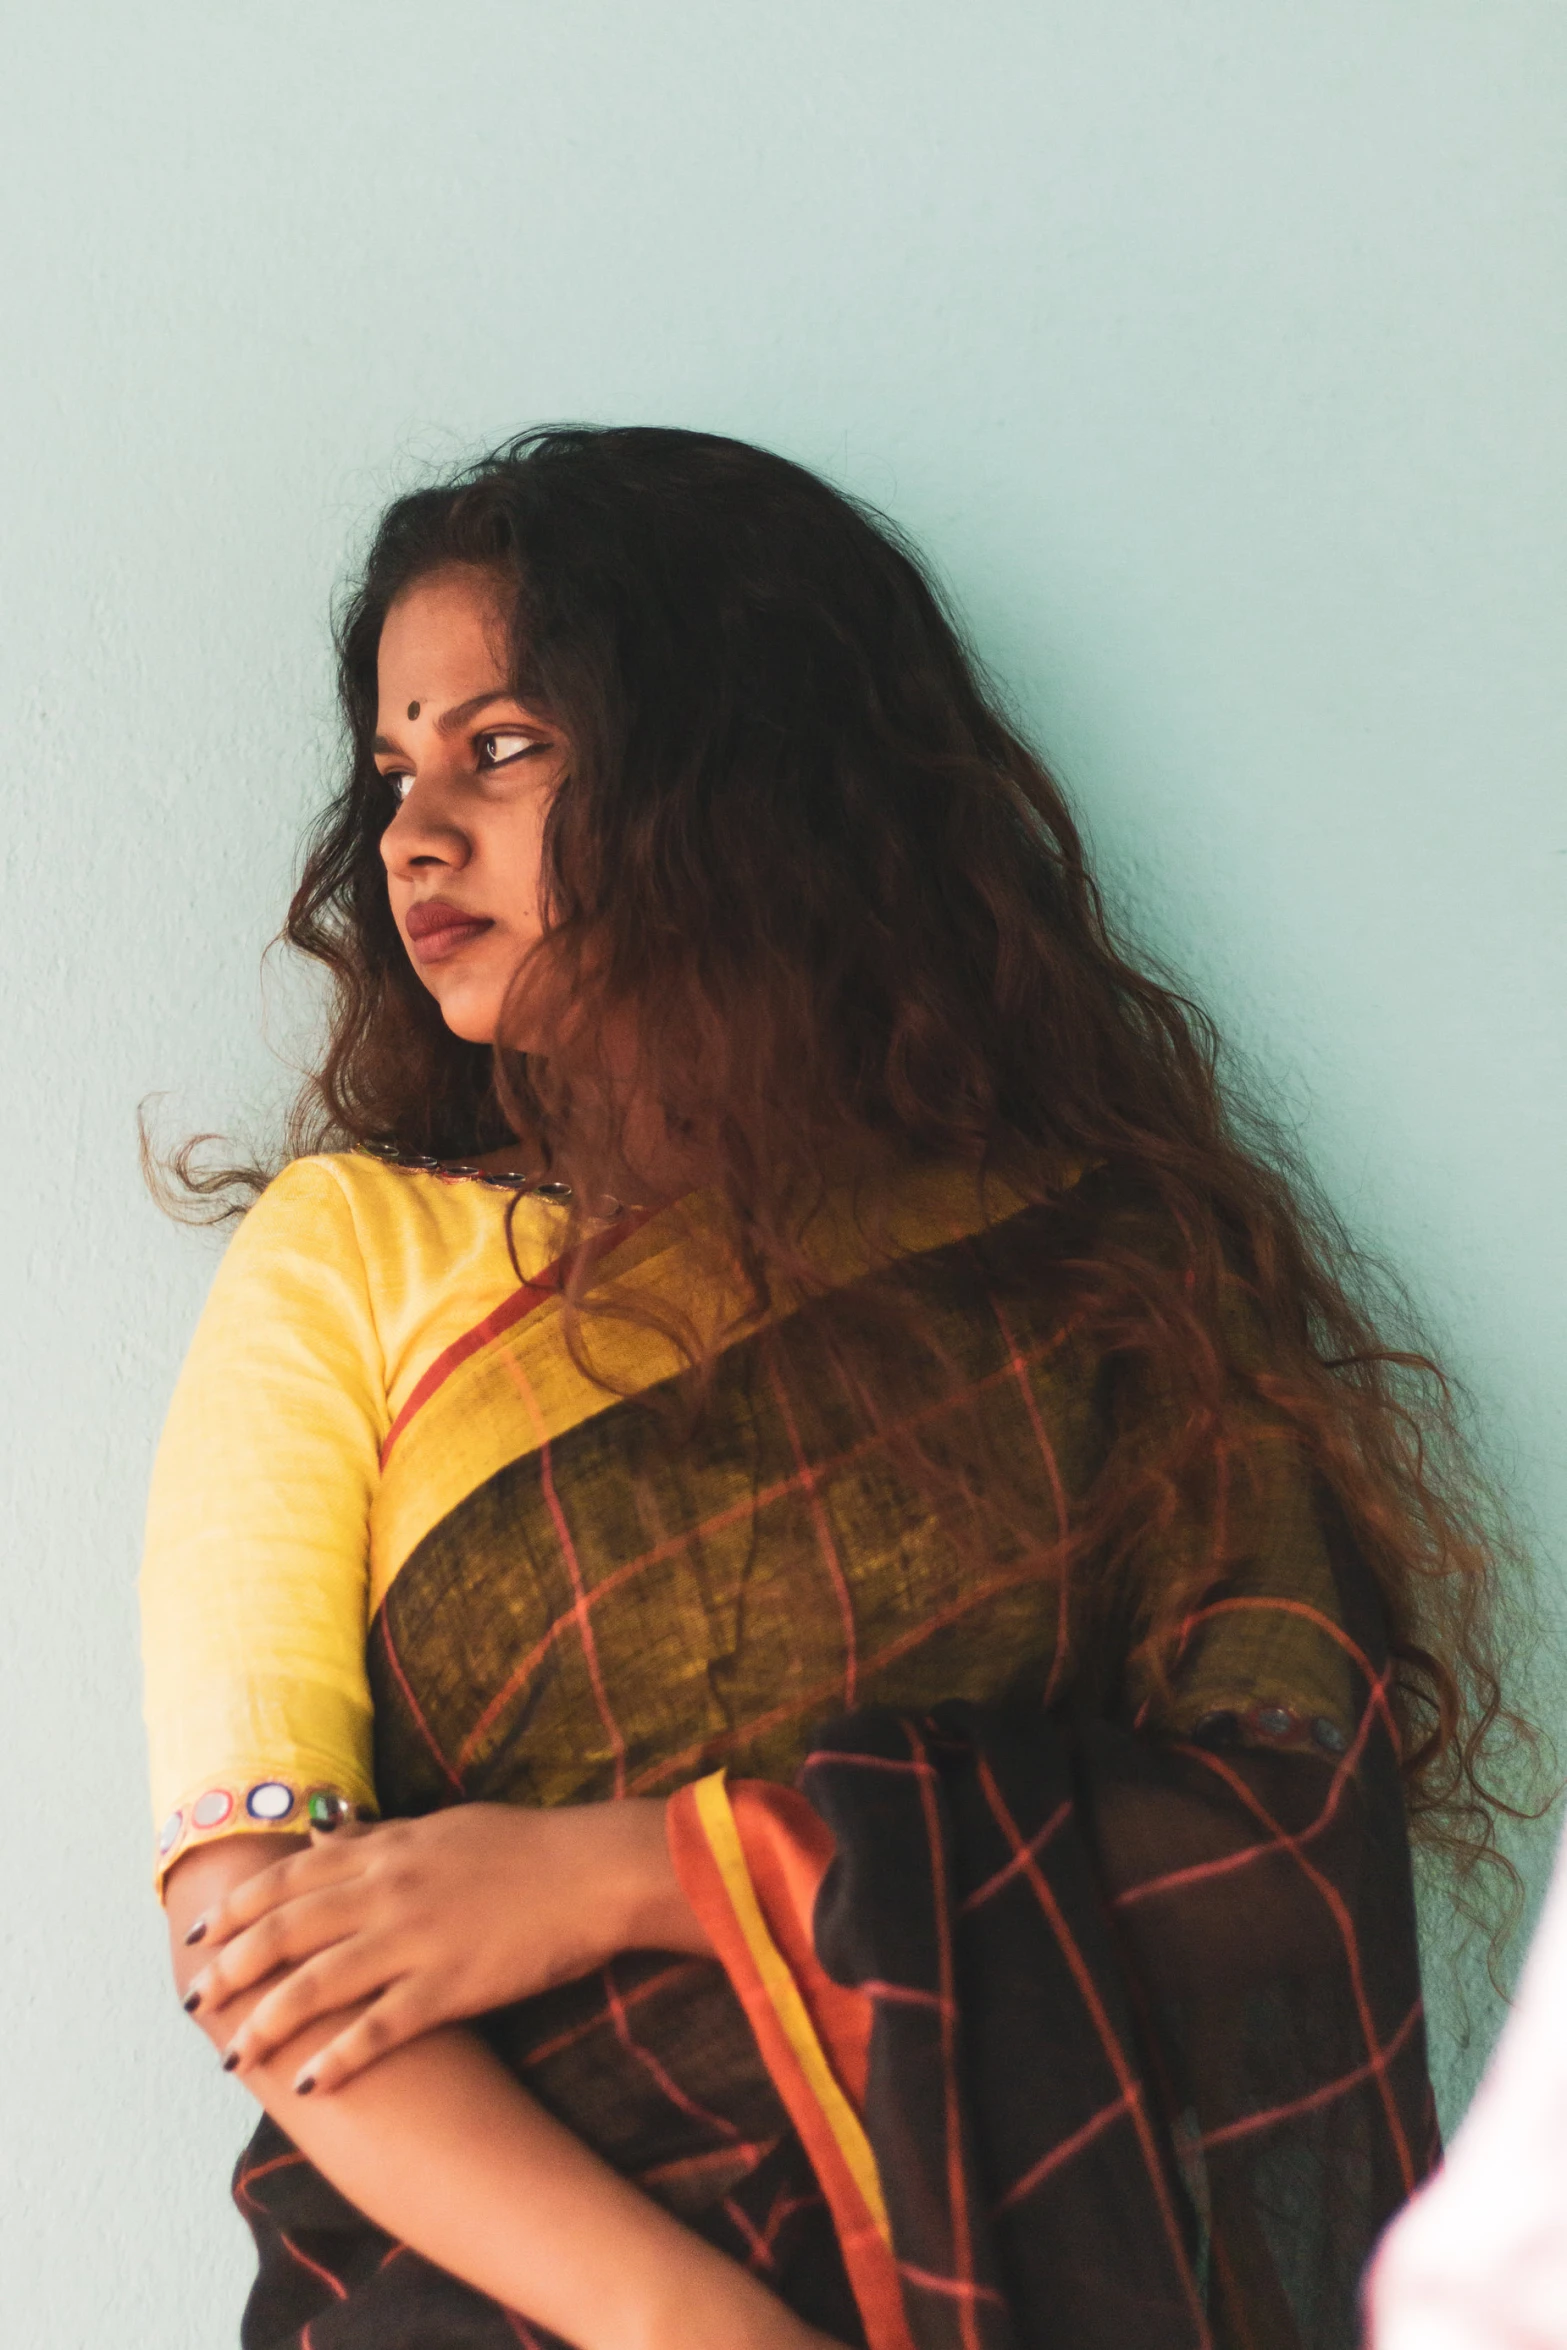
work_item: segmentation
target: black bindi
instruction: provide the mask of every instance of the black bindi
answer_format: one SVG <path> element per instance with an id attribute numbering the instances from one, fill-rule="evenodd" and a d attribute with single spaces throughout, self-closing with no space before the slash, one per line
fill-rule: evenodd
<path id="1" fill-rule="evenodd" d="M 416 700 L 410 702 L 407 709 L 407 716 L 409 720 L 416 720 L 419 715 L 421 704 Z"/>

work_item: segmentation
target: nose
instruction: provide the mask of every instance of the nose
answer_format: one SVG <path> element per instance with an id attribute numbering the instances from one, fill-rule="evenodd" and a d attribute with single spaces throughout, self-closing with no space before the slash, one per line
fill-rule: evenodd
<path id="1" fill-rule="evenodd" d="M 453 801 L 438 770 L 428 767 L 420 769 L 382 834 L 379 848 L 388 874 L 407 881 L 432 868 L 459 871 L 471 854 L 471 844 L 457 819 Z"/>

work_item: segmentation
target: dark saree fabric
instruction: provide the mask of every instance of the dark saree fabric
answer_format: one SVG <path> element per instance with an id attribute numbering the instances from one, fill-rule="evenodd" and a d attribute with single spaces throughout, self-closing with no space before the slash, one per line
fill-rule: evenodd
<path id="1" fill-rule="evenodd" d="M 1372 1595 L 1327 1501 L 1321 1505 L 1342 1606 L 1333 1620 L 1222 1592 L 1202 1610 L 1207 1673 L 1262 1620 L 1284 1623 L 1290 1642 L 1329 1640 L 1356 1663 L 1358 1712 L 1349 1731 L 1277 1704 L 1209 1711 L 1185 1739 L 1087 1715 L 949 1703 L 920 1716 L 868 1709 L 825 1727 L 800 1775 L 799 1794 L 752 1785 L 685 1791 L 675 1805 L 676 1850 L 685 1883 L 745 2002 L 850 2241 L 859 2221 L 861 2306 L 874 2307 L 879 2265 L 895 2279 L 896 2314 L 870 2337 L 878 2350 L 1002 2350 L 1058 2343 L 1076 2350 L 1342 2350 L 1359 2341 L 1359 2282 L 1379 2230 L 1439 2156 L 1426 2064 L 1404 1818 Z M 810 2028 L 837 2079 L 854 2084 L 854 2116 L 825 2112 L 793 2056 Z M 881 2247 L 838 2154 L 858 2118 L 882 2199 Z M 807 2014 L 790 2036 L 769 1951 Z"/>
<path id="2" fill-rule="evenodd" d="M 1102 1725 L 1073 1736 L 1024 1717 L 952 1707 L 924 1720 L 854 1716 L 804 1780 L 839 1846 L 815 1923 L 822 1965 L 841 1983 L 875 1985 L 865 2122 L 883 2180 L 910 2331 L 920 2350 L 999 2350 L 1058 2341 L 1079 2350 L 1198 2350 L 1310 2350 L 1357 2341 L 1359 2280 L 1378 2231 L 1436 2157 L 1397 1810 L 1363 1786 L 1339 1800 L 1347 1816 L 1322 1825 L 1335 1794 L 1329 1766 L 1234 1750 L 1151 1759 L 1144 1744 Z M 896 1757 L 928 1767 L 937 1796 L 929 1810 L 912 1779 L 862 1767 Z M 944 2036 L 943 1982 L 958 2024 Z"/>
<path id="3" fill-rule="evenodd" d="M 490 2042 L 545 2107 L 839 2342 L 884 2350 L 1135 2343 L 1348 2350 L 1358 2271 L 1381 2225 L 1433 2158 L 1403 1822 L 1373 1593 L 1326 1504 L 1282 1461 L 1253 1545 L 1194 1616 L 1170 1687 L 1131 1688 L 1109 1663 L 1054 1687 L 1055 1606 L 1034 1553 L 1000 1543 L 983 1575 L 960 1559 L 881 1428 L 833 1366 L 829 1299 L 726 1349 L 696 1446 L 676 1446 L 644 1395 L 550 1418 L 537 1327 L 508 1330 L 450 1384 L 464 1444 L 485 1411 L 498 1431 L 491 1466 L 420 1534 L 395 1571 L 369 1633 L 381 1810 L 409 1817 L 458 1801 L 561 1803 L 679 1792 L 671 1832 L 717 1960 L 632 1952 L 583 1981 L 480 2020 Z M 239 2164 L 235 2191 L 261 2254 L 243 2350 L 484 2350 L 550 2340 L 365 2223 L 266 2121 Z M 992 1432 L 1037 1479 L 1041 1526 L 1068 1513 L 1106 1443 L 1106 1381 L 1065 1334 L 1029 1211 L 924 1248 L 892 1272 Z M 1088 1177 L 1071 1212 L 1106 1225 L 1134 1211 Z M 704 1828 L 739 1823 L 720 1854 Z"/>

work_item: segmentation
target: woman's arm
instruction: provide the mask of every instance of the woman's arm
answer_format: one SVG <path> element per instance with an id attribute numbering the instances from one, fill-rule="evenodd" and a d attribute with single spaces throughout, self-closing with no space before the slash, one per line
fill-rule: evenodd
<path id="1" fill-rule="evenodd" d="M 354 2018 L 352 2009 L 321 2015 L 247 2069 L 247 2086 L 312 2163 L 370 2220 L 478 2289 L 588 2350 L 820 2350 L 823 2340 L 731 2261 L 676 2222 L 543 2112 L 476 2037 L 460 2028 L 441 2028 L 396 2049 L 330 2097 L 300 2096 L 292 2085 L 321 2047 Z M 192 1925 L 246 1879 L 301 1846 L 295 1837 L 230 1838 L 187 1856 L 170 1875 L 167 1893 L 176 1982 L 184 1996 L 205 1955 L 184 1939 Z M 260 1994 L 259 1986 L 197 2016 L 217 2046 L 225 2046 Z"/>

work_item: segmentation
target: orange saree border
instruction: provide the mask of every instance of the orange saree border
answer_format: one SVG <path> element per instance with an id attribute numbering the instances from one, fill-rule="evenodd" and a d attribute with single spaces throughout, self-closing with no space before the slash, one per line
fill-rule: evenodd
<path id="1" fill-rule="evenodd" d="M 805 1798 L 790 1788 L 748 1780 L 730 1789 L 721 1770 L 682 1788 L 666 1807 L 669 1847 L 678 1878 L 746 2012 L 767 2069 L 808 2154 L 827 2201 L 871 2350 L 914 2350 L 903 2305 L 880 2174 L 861 2118 L 873 2011 L 868 1996 L 832 1983 L 815 1956 L 811 1923 L 815 1897 L 833 1852 L 831 1835 Z"/>

